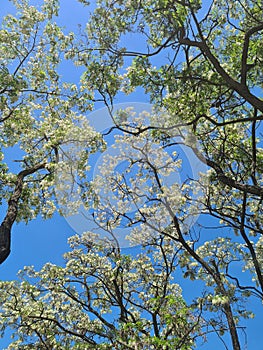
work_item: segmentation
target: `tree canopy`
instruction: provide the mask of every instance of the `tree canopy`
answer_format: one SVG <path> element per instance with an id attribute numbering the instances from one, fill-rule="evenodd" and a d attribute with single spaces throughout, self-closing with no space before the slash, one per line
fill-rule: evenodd
<path id="1" fill-rule="evenodd" d="M 1 311 L 0 325 L 3 333 L 8 326 L 14 329 L 14 341 L 8 349 L 82 349 L 191 349 L 210 339 L 210 334 L 216 334 L 220 345 L 227 349 L 241 350 L 244 346 L 242 319 L 255 317 L 247 308 L 247 300 L 263 297 L 262 241 L 263 156 L 262 137 L 263 102 L 262 98 L 263 76 L 262 20 L 263 4 L 257 0 L 249 1 L 143 0 L 139 1 L 98 0 L 94 10 L 86 0 L 79 0 L 87 14 L 87 26 L 72 34 L 58 25 L 59 3 L 55 0 L 45 0 L 41 6 L 25 0 L 13 0 L 18 12 L 4 18 L 0 32 L 0 128 L 1 162 L 0 187 L 2 203 L 7 203 L 7 211 L 0 228 L 0 263 L 6 259 L 10 251 L 10 234 L 14 221 L 29 221 L 39 215 L 49 219 L 57 209 L 63 214 L 75 213 L 82 204 L 91 212 L 97 226 L 109 234 L 108 238 L 102 238 L 91 231 L 70 238 L 71 251 L 65 254 L 65 266 L 56 266 L 48 263 L 38 272 L 31 267 L 20 272 L 21 282 L 1 282 Z M 134 114 L 131 108 L 114 112 L 114 105 L 120 96 L 136 94 L 142 88 L 153 107 L 151 113 Z M 106 150 L 106 134 L 113 134 L 121 150 L 118 155 L 105 157 L 100 175 L 90 180 L 90 154 Z M 88 123 L 86 116 L 98 103 L 104 103 L 112 117 L 113 127 L 104 134 L 96 132 Z M 182 143 L 206 169 L 196 177 L 187 171 L 180 147 Z M 133 245 L 141 245 L 141 252 L 128 255 L 124 252 L 114 234 L 117 228 L 130 233 L 128 238 Z M 77 83 L 65 81 L 60 66 L 66 59 L 83 69 Z M 195 291 L 192 302 L 184 300 L 180 282 L 174 282 L 177 275 L 190 280 Z M 17 167 L 12 167 L 5 158 L 5 151 L 11 148 L 15 152 Z M 184 182 L 170 181 L 170 174 L 187 174 Z M 77 152 L 70 158 L 67 151 L 73 146 Z M 72 183 L 78 196 L 72 198 Z"/>

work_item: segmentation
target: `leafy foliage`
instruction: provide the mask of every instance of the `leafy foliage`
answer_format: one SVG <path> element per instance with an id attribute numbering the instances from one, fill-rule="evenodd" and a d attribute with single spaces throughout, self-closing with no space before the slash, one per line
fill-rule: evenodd
<path id="1" fill-rule="evenodd" d="M 76 142 L 79 150 L 74 160 L 73 182 L 78 185 L 81 201 L 74 201 L 61 211 L 76 211 L 82 203 L 92 210 L 94 219 L 101 229 L 109 233 L 111 240 L 100 240 L 90 233 L 72 239 L 72 251 L 66 254 L 66 267 L 47 265 L 39 272 L 29 269 L 22 282 L 1 282 L 2 330 L 8 325 L 19 331 L 16 341 L 8 348 L 66 348 L 137 349 L 190 349 L 214 332 L 225 345 L 230 335 L 233 350 L 242 349 L 239 329 L 242 325 L 242 318 L 254 318 L 245 305 L 248 298 L 263 298 L 262 242 L 263 150 L 261 141 L 263 112 L 262 89 L 263 65 L 262 36 L 262 3 L 256 0 L 236 1 L 213 1 L 203 4 L 199 1 L 145 0 L 141 1 L 99 0 L 80 36 L 65 32 L 54 22 L 59 8 L 57 1 L 48 1 L 39 9 L 25 1 L 14 1 L 19 11 L 17 16 L 9 16 L 4 20 L 0 35 L 0 61 L 1 157 L 1 195 L 8 203 L 8 210 L 2 225 L 8 223 L 10 228 L 15 220 L 29 220 L 41 213 L 45 217 L 51 217 L 56 208 L 55 189 L 55 173 L 64 175 L 59 184 L 67 187 L 72 171 L 72 160 L 63 155 L 63 146 Z M 105 103 L 119 132 L 115 139 L 121 150 L 118 156 L 105 158 L 100 176 L 89 182 L 89 154 L 105 148 L 105 140 L 86 123 L 84 115 L 97 100 Z M 113 113 L 113 103 L 120 95 L 132 93 L 142 87 L 155 107 L 151 114 L 134 115 L 130 109 Z M 169 183 L 169 174 L 185 172 L 183 158 L 177 147 L 181 142 L 209 169 L 197 178 L 189 175 L 183 184 Z M 133 257 L 123 254 L 114 233 L 116 228 L 131 229 L 130 242 L 143 245 L 144 253 Z M 59 65 L 62 59 L 70 60 L 84 69 L 78 85 L 64 82 L 59 73 Z M 202 290 L 189 305 L 182 299 L 180 287 L 171 280 L 179 272 L 195 286 L 202 284 Z M 4 150 L 10 147 L 21 148 L 21 167 L 18 173 L 11 171 L 4 159 Z M 189 224 L 189 220 L 199 215 L 198 225 Z M 134 35 L 138 47 L 128 47 Z M 119 162 L 124 164 L 120 172 L 115 170 Z M 67 205 L 67 190 L 62 202 Z M 89 6 L 88 1 L 80 1 L 85 6 Z"/>
<path id="2" fill-rule="evenodd" d="M 177 349 L 190 349 L 193 342 L 192 336 L 200 327 L 198 319 L 186 305 L 182 297 L 180 286 L 172 281 L 172 272 L 175 267 L 164 260 L 164 254 L 175 255 L 177 250 L 169 246 L 165 248 L 161 242 L 158 248 L 144 254 L 143 252 L 134 257 L 123 255 L 104 241 L 100 241 L 95 235 L 86 234 L 81 237 L 77 236 L 72 237 L 70 241 L 72 250 L 66 254 L 66 264 L 64 268 L 47 263 L 40 272 L 35 272 L 31 266 L 20 272 L 22 282 L 1 282 L 1 304 L 3 305 L 1 321 L 2 330 L 8 326 L 15 328 L 20 325 L 18 332 L 14 338 L 18 338 L 10 348 L 28 349 L 32 347 L 56 349 L 113 349 L 154 348 L 159 349 L 170 347 Z"/>

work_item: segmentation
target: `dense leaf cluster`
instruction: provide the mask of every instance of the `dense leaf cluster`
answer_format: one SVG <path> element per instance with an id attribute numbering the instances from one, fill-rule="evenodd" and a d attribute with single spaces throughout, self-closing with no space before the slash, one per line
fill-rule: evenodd
<path id="1" fill-rule="evenodd" d="M 76 212 L 82 204 L 92 211 L 94 222 L 112 238 L 103 240 L 89 232 L 71 239 L 72 251 L 66 254 L 66 264 L 62 267 L 47 264 L 38 273 L 32 268 L 26 269 L 21 282 L 1 282 L 1 329 L 11 326 L 16 332 L 14 343 L 8 349 L 28 349 L 34 346 L 43 349 L 189 349 L 209 339 L 209 334 L 214 333 L 226 348 L 238 350 L 244 347 L 241 335 L 242 318 L 253 318 L 246 305 L 247 298 L 263 298 L 262 240 L 263 156 L 262 139 L 263 99 L 262 2 L 257 0 L 234 1 L 160 0 L 98 0 L 82 33 L 66 33 L 55 23 L 60 7 L 56 0 L 47 0 L 39 7 L 24 0 L 13 0 L 18 12 L 16 16 L 7 16 L 3 21 L 0 33 L 0 123 L 1 168 L 0 181 L 1 200 L 7 202 L 7 211 L 1 226 L 0 257 L 3 262 L 9 254 L 11 228 L 15 221 L 28 221 L 40 214 L 46 218 L 51 217 L 57 207 L 55 188 L 60 191 L 60 213 Z M 117 157 L 105 157 L 100 175 L 90 182 L 89 172 L 89 154 L 105 149 L 105 139 L 88 125 L 85 115 L 96 102 L 104 102 L 115 124 L 109 132 L 114 134 L 121 151 Z M 144 90 L 154 107 L 151 113 L 134 114 L 130 108 L 113 114 L 114 102 L 121 96 L 135 92 L 140 88 Z M 178 147 L 182 143 L 196 159 L 207 167 L 197 178 L 188 173 L 183 184 L 169 181 L 171 174 L 185 172 L 184 157 Z M 129 229 L 132 245 L 143 245 L 144 252 L 132 257 L 121 252 L 115 229 Z M 58 72 L 63 59 L 83 68 L 78 84 L 64 81 Z M 193 286 L 202 286 L 188 305 L 183 299 L 180 287 L 172 281 L 177 273 L 190 280 Z M 5 159 L 5 151 L 11 147 L 17 152 L 19 169 L 13 170 Z M 121 171 L 116 171 L 118 163 L 124 164 Z M 88 10 L 88 1 L 79 1 Z M 72 196 L 72 182 L 77 195 Z"/>

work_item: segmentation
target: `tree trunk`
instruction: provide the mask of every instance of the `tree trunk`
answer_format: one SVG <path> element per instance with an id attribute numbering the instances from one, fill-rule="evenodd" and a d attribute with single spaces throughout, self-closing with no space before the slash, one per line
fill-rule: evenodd
<path id="1" fill-rule="evenodd" d="M 2 224 L 0 227 L 0 264 L 4 262 L 6 260 L 10 253 L 11 235 L 11 229 Z"/>

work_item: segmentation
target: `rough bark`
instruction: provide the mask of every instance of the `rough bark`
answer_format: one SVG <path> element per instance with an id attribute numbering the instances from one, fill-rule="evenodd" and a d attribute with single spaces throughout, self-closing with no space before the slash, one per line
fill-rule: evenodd
<path id="1" fill-rule="evenodd" d="M 10 253 L 11 235 L 11 229 L 7 228 L 6 226 L 2 224 L 0 227 L 0 264 L 6 260 Z"/>

